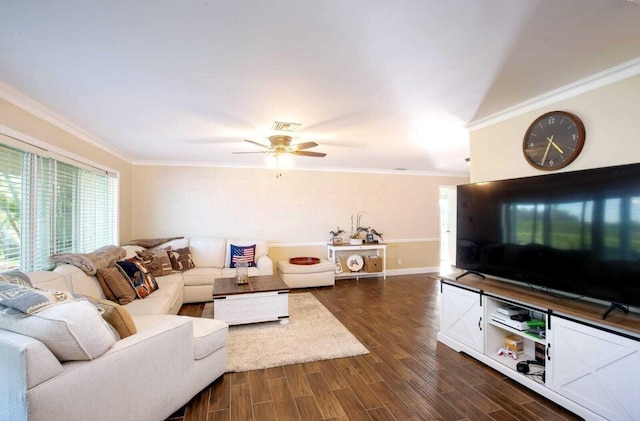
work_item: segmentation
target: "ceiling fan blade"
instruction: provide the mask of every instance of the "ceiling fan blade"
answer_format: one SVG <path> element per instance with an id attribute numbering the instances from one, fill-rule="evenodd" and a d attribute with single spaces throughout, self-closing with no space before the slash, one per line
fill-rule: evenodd
<path id="1" fill-rule="evenodd" d="M 259 143 L 252 140 L 246 139 L 243 140 L 245 141 L 264 148 L 269 148 L 270 146 Z"/>
<path id="2" fill-rule="evenodd" d="M 298 156 L 320 157 L 322 157 L 326 156 L 326 153 L 313 152 L 309 151 L 292 151 L 291 153 Z"/>
<path id="3" fill-rule="evenodd" d="M 311 141 L 307 142 L 305 142 L 298 144 L 292 145 L 291 148 L 295 150 L 300 150 L 312 148 L 317 146 L 319 145 L 315 142 Z"/>

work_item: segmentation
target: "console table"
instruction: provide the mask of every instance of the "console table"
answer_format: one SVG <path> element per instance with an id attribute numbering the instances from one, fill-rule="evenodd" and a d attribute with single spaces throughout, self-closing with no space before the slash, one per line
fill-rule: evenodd
<path id="1" fill-rule="evenodd" d="M 332 262 L 336 262 L 336 257 L 338 257 L 338 253 L 349 252 L 365 256 L 370 255 L 362 252 L 371 251 L 375 251 L 376 256 L 381 257 L 382 263 L 382 270 L 379 272 L 350 272 L 347 267 L 343 273 L 334 276 L 337 278 L 355 277 L 357 280 L 359 277 L 372 276 L 377 276 L 381 274 L 386 281 L 386 249 L 387 245 L 382 243 L 365 243 L 360 245 L 335 245 L 329 244 L 327 252 L 328 260 Z"/>
<path id="2" fill-rule="evenodd" d="M 454 273 L 441 276 L 441 319 L 437 340 L 455 350 L 467 354 L 588 420 L 640 420 L 640 314 L 614 311 L 604 321 L 600 317 L 606 306 L 586 301 L 564 298 L 519 284 L 471 275 L 456 280 Z M 546 326 L 545 335 L 532 335 L 508 317 L 504 317 L 504 307 L 518 313 L 524 312 L 533 319 L 543 321 Z M 522 345 L 515 358 L 509 352 L 500 352 L 507 337 L 518 338 Z M 518 363 L 527 365 L 533 360 L 529 374 L 518 369 Z"/>

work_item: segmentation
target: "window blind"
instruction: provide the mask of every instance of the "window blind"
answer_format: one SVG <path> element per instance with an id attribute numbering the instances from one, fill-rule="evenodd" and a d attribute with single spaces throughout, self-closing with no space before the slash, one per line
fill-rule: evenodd
<path id="1" fill-rule="evenodd" d="M 0 271 L 17 268 L 24 271 L 48 269 L 53 266 L 49 259 L 52 254 L 68 252 L 87 253 L 105 245 L 117 243 L 117 176 L 108 172 L 74 165 L 48 157 L 0 144 Z"/>

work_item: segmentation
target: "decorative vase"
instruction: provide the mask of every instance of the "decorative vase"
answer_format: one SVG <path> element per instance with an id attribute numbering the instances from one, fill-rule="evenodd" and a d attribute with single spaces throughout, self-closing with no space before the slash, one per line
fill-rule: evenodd
<path id="1" fill-rule="evenodd" d="M 238 284 L 247 284 L 249 280 L 248 269 L 248 262 L 244 261 L 238 261 L 235 265 L 236 270 L 235 283 Z"/>
<path id="2" fill-rule="evenodd" d="M 358 238 L 350 238 L 349 243 L 352 245 L 359 245 L 363 244 L 363 240 Z"/>

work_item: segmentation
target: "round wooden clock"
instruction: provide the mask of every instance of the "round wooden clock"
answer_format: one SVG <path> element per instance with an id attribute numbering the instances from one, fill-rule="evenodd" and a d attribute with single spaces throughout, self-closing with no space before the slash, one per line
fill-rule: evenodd
<path id="1" fill-rule="evenodd" d="M 543 170 L 556 170 L 564 167 L 571 163 L 580 153 L 584 144 L 586 133 L 582 121 L 574 114 L 563 111 L 554 111 L 543 114 L 530 125 L 525 134 L 523 142 L 523 153 L 528 163 L 534 167 Z"/>

